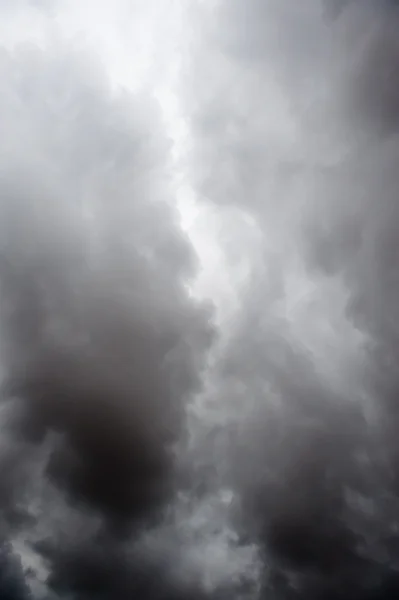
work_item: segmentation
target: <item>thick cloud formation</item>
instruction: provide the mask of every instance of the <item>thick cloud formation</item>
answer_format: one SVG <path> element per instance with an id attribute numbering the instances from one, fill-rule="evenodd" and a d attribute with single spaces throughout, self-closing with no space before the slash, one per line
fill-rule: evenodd
<path id="1" fill-rule="evenodd" d="M 223 285 L 230 281 L 235 300 L 219 306 L 218 335 L 210 306 L 195 299 L 191 286 L 196 273 L 195 255 L 179 224 L 172 182 L 176 149 L 168 145 L 158 107 L 147 95 L 112 91 L 102 68 L 83 45 L 69 41 L 19 47 L 0 55 L 0 305 L 2 394 L 0 476 L 1 539 L 7 540 L 0 572 L 0 594 L 39 599 L 184 598 L 362 599 L 393 598 L 398 591 L 399 447 L 396 439 L 397 419 L 397 212 L 399 96 L 395 77 L 399 59 L 397 3 L 354 0 L 221 0 L 193 4 L 185 13 L 188 42 L 177 91 L 188 138 L 178 174 L 205 209 L 211 205 L 220 231 L 219 250 L 226 255 Z M 32 11 L 32 3 L 19 2 L 19 18 Z M 14 567 L 13 553 L 20 553 L 26 571 Z M 229 296 L 211 288 L 210 298 Z M 111 4 L 103 4 L 105 16 L 112 14 Z"/>
<path id="2" fill-rule="evenodd" d="M 200 199 L 224 206 L 233 205 L 252 215 L 263 235 L 263 259 L 250 270 L 235 320 L 229 324 L 229 342 L 215 375 L 229 433 L 221 453 L 231 457 L 231 480 L 241 497 L 238 521 L 258 539 L 265 555 L 264 597 L 289 598 L 366 598 L 389 597 L 397 591 L 398 446 L 396 441 L 398 380 L 396 372 L 397 341 L 397 141 L 399 101 L 396 78 L 399 57 L 397 35 L 399 14 L 396 2 L 232 1 L 202 8 L 197 34 L 185 97 L 192 133 L 190 169 Z"/>
<path id="3" fill-rule="evenodd" d="M 57 43 L 44 50 L 29 45 L 10 53 L 2 51 L 0 61 L 2 139 L 0 143 L 0 284 L 1 306 L 2 406 L 1 506 L 2 526 L 6 535 L 16 536 L 21 529 L 49 569 L 49 586 L 79 597 L 130 597 L 135 594 L 164 598 L 172 594 L 157 576 L 158 567 L 135 566 L 135 577 L 124 567 L 123 542 L 148 524 L 155 522 L 174 493 L 175 468 L 174 447 L 182 432 L 186 403 L 200 387 L 204 357 L 213 337 L 210 308 L 191 298 L 186 287 L 195 271 L 194 253 L 180 230 L 168 190 L 168 148 L 156 107 L 146 98 L 111 92 L 102 71 L 85 48 Z"/>
<path id="4" fill-rule="evenodd" d="M 17 557 L 13 555 L 11 548 L 7 544 L 3 544 L 0 553 L 0 589 L 1 595 L 4 600 L 29 600 L 31 597 L 28 585 L 24 580 L 24 576 L 20 562 Z"/>

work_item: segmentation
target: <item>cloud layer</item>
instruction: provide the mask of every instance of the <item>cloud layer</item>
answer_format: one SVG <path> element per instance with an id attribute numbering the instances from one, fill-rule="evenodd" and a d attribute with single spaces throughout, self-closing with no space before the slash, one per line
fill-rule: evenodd
<path id="1" fill-rule="evenodd" d="M 42 50 L 30 44 L 1 54 L 1 114 L 3 133 L 0 151 L 1 175 L 1 252 L 0 265 L 3 401 L 4 407 L 1 500 L 4 535 L 18 535 L 21 527 L 50 571 L 49 586 L 76 593 L 110 598 L 119 593 L 143 593 L 155 586 L 156 566 L 152 575 L 130 575 L 130 559 L 124 557 L 124 544 L 146 524 L 157 522 L 166 502 L 173 496 L 177 474 L 174 447 L 184 427 L 185 406 L 200 387 L 205 354 L 213 338 L 210 308 L 191 298 L 187 286 L 195 271 L 195 257 L 188 241 L 179 228 L 177 214 L 171 202 L 168 168 L 168 147 L 157 106 L 150 98 L 112 92 L 97 60 L 80 44 L 57 42 Z"/>
<path id="2" fill-rule="evenodd" d="M 0 596 L 21 599 L 187 598 L 368 599 L 393 597 L 399 589 L 397 547 L 399 453 L 397 441 L 397 212 L 399 96 L 395 79 L 399 58 L 397 35 L 399 9 L 396 2 L 313 0 L 221 0 L 195 3 L 185 11 L 184 51 L 175 93 L 185 134 L 183 149 L 168 139 L 164 110 L 154 99 L 155 82 L 135 86 L 135 94 L 111 86 L 106 68 L 85 41 L 61 33 L 69 9 L 73 23 L 85 18 L 76 7 L 20 2 L 14 8 L 0 7 L 17 41 L 24 38 L 23 22 L 45 23 L 52 35 L 40 35 L 40 42 L 13 46 L 7 37 L 0 58 L 0 303 L 2 403 L 1 407 L 0 502 L 4 562 L 0 566 Z M 218 278 L 214 266 L 202 260 L 205 302 L 193 292 L 200 262 L 178 215 L 176 181 L 184 181 L 207 222 L 226 269 Z M 106 31 L 107 16 L 114 15 L 112 27 L 125 27 L 131 16 L 148 25 L 158 12 L 155 0 L 147 10 L 144 3 L 100 3 L 98 21 Z"/>
<path id="3" fill-rule="evenodd" d="M 230 329 L 230 341 L 216 370 L 227 423 L 232 422 L 232 434 L 223 452 L 234 456 L 231 476 L 242 500 L 241 517 L 262 545 L 267 560 L 263 586 L 265 596 L 318 598 L 387 597 L 397 585 L 395 548 L 397 444 L 391 432 L 396 429 L 396 257 L 397 119 L 399 106 L 395 78 L 398 59 L 396 3 L 332 2 L 255 2 L 219 2 L 216 9 L 204 7 L 193 53 L 194 65 L 186 92 L 186 105 L 193 129 L 190 169 L 201 199 L 221 206 L 232 205 L 254 218 L 263 238 L 263 258 L 252 265 L 242 297 L 242 307 Z"/>

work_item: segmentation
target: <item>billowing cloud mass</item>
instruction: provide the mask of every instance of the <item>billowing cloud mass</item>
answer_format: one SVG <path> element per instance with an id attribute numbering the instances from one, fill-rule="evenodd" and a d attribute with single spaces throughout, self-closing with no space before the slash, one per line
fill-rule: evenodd
<path id="1" fill-rule="evenodd" d="M 396 373 L 397 337 L 397 177 L 399 97 L 395 80 L 399 57 L 397 35 L 399 11 L 395 2 L 231 1 L 201 10 L 203 31 L 193 26 L 195 66 L 189 74 L 184 102 L 193 130 L 189 167 L 201 201 L 225 207 L 234 206 L 253 219 L 262 236 L 263 259 L 249 265 L 246 283 L 242 290 L 242 304 L 230 326 L 226 348 L 214 372 L 230 432 L 222 453 L 232 456 L 230 476 L 241 500 L 237 520 L 257 538 L 265 556 L 262 586 L 265 598 L 361 598 L 388 597 L 397 591 L 397 491 L 398 447 L 396 439 L 398 378 Z"/>
<path id="2" fill-rule="evenodd" d="M 0 597 L 18 600 L 75 600 L 219 598 L 334 600 L 392 598 L 399 592 L 399 461 L 396 358 L 399 345 L 397 298 L 399 146 L 398 37 L 399 5 L 392 0 L 248 0 L 116 2 L 0 2 L 0 296 L 0 367 L 2 402 L 0 408 Z M 126 76 L 126 89 L 114 85 Z"/>
<path id="3" fill-rule="evenodd" d="M 162 584 L 162 566 L 153 568 L 148 576 L 144 562 L 140 568 L 126 554 L 125 544 L 157 520 L 175 491 L 177 473 L 174 447 L 184 429 L 185 405 L 200 386 L 205 353 L 213 338 L 211 308 L 189 296 L 188 285 L 195 270 L 195 255 L 179 226 L 171 195 L 167 138 L 163 132 L 160 110 L 150 97 L 112 91 L 100 64 L 80 43 L 56 41 L 41 49 L 33 44 L 2 51 L 0 112 L 2 121 L 0 204 L 1 239 L 0 262 L 2 386 L 3 397 L 1 487 L 2 536 L 27 539 L 49 572 L 48 585 L 61 593 L 112 598 L 119 595 L 148 594 Z"/>

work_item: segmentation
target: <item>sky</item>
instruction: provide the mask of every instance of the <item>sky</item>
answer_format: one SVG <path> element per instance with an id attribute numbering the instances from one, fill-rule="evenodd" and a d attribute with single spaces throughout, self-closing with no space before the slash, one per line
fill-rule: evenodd
<path id="1" fill-rule="evenodd" d="M 399 93 L 397 84 L 399 4 L 392 0 L 0 0 L 0 598 L 7 600 L 184 600 L 377 600 L 394 597 L 399 589 L 399 475 L 397 354 L 399 349 L 398 278 Z"/>

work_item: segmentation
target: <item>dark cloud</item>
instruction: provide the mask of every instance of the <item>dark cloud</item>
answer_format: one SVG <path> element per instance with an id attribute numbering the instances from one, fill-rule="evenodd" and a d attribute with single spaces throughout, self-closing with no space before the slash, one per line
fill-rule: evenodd
<path id="1" fill-rule="evenodd" d="M 157 565 L 123 567 L 122 544 L 135 539 L 142 528 L 156 522 L 166 503 L 173 497 L 176 475 L 174 449 L 184 426 L 185 406 L 200 388 L 204 359 L 213 337 L 210 308 L 191 298 L 186 287 L 195 273 L 195 254 L 178 226 L 178 218 L 171 204 L 171 189 L 168 172 L 168 143 L 163 134 L 157 106 L 147 98 L 111 92 L 100 68 L 85 49 L 60 43 L 41 51 L 36 46 L 17 48 L 12 55 L 3 51 L 0 58 L 1 82 L 0 114 L 4 126 L 0 150 L 0 271 L 3 401 L 2 439 L 6 449 L 1 458 L 1 512 L 6 532 L 24 531 L 49 569 L 49 585 L 79 598 L 139 594 L 160 598 L 174 597 Z M 62 513 L 62 529 L 70 532 L 70 541 L 60 544 L 56 513 Z M 85 517 L 98 519 L 99 526 L 88 532 Z M 81 515 L 78 530 L 69 517 L 71 509 Z M 45 501 L 52 489 L 58 499 L 55 504 Z M 33 504 L 42 503 L 39 514 Z"/>
<path id="2" fill-rule="evenodd" d="M 221 236 L 221 247 L 234 274 L 235 298 L 215 340 L 211 307 L 194 299 L 189 287 L 196 272 L 195 255 L 179 227 L 171 183 L 171 153 L 156 106 L 147 96 L 112 92 L 100 67 L 84 48 L 59 42 L 43 50 L 25 46 L 0 56 L 0 111 L 3 133 L 0 143 L 0 305 L 2 388 L 0 485 L 1 533 L 26 548 L 21 562 L 35 561 L 32 573 L 14 572 L 23 595 L 28 584 L 35 596 L 100 599 L 146 597 L 160 600 L 185 598 L 370 599 L 394 597 L 398 590 L 398 513 L 397 374 L 397 217 L 398 95 L 394 76 L 398 63 L 397 10 L 395 2 L 305 0 L 298 5 L 288 0 L 219 0 L 190 8 L 190 59 L 183 64 L 180 89 L 191 137 L 182 166 L 202 204 L 216 206 L 221 221 L 232 217 L 230 230 Z"/>
<path id="3" fill-rule="evenodd" d="M 15 556 L 11 548 L 8 544 L 2 544 L 0 552 L 0 596 L 6 600 L 31 600 L 32 598 L 27 584 L 25 581 L 25 576 L 20 561 L 17 556 Z"/>
<path id="4" fill-rule="evenodd" d="M 398 455 L 396 438 L 398 381 L 396 373 L 397 339 L 397 132 L 398 102 L 396 85 L 398 16 L 396 3 L 355 2 L 337 3 L 312 0 L 302 3 L 236 0 L 202 10 L 202 28 L 194 45 L 192 70 L 187 79 L 186 100 L 192 128 L 191 173 L 200 197 L 218 205 L 234 204 L 253 216 L 263 234 L 262 260 L 253 267 L 241 294 L 241 308 L 229 325 L 229 342 L 215 375 L 224 404 L 226 427 L 231 429 L 221 452 L 231 461 L 231 481 L 241 498 L 238 522 L 263 547 L 266 574 L 263 585 L 265 596 L 280 598 L 387 598 L 397 587 L 397 475 Z"/>

